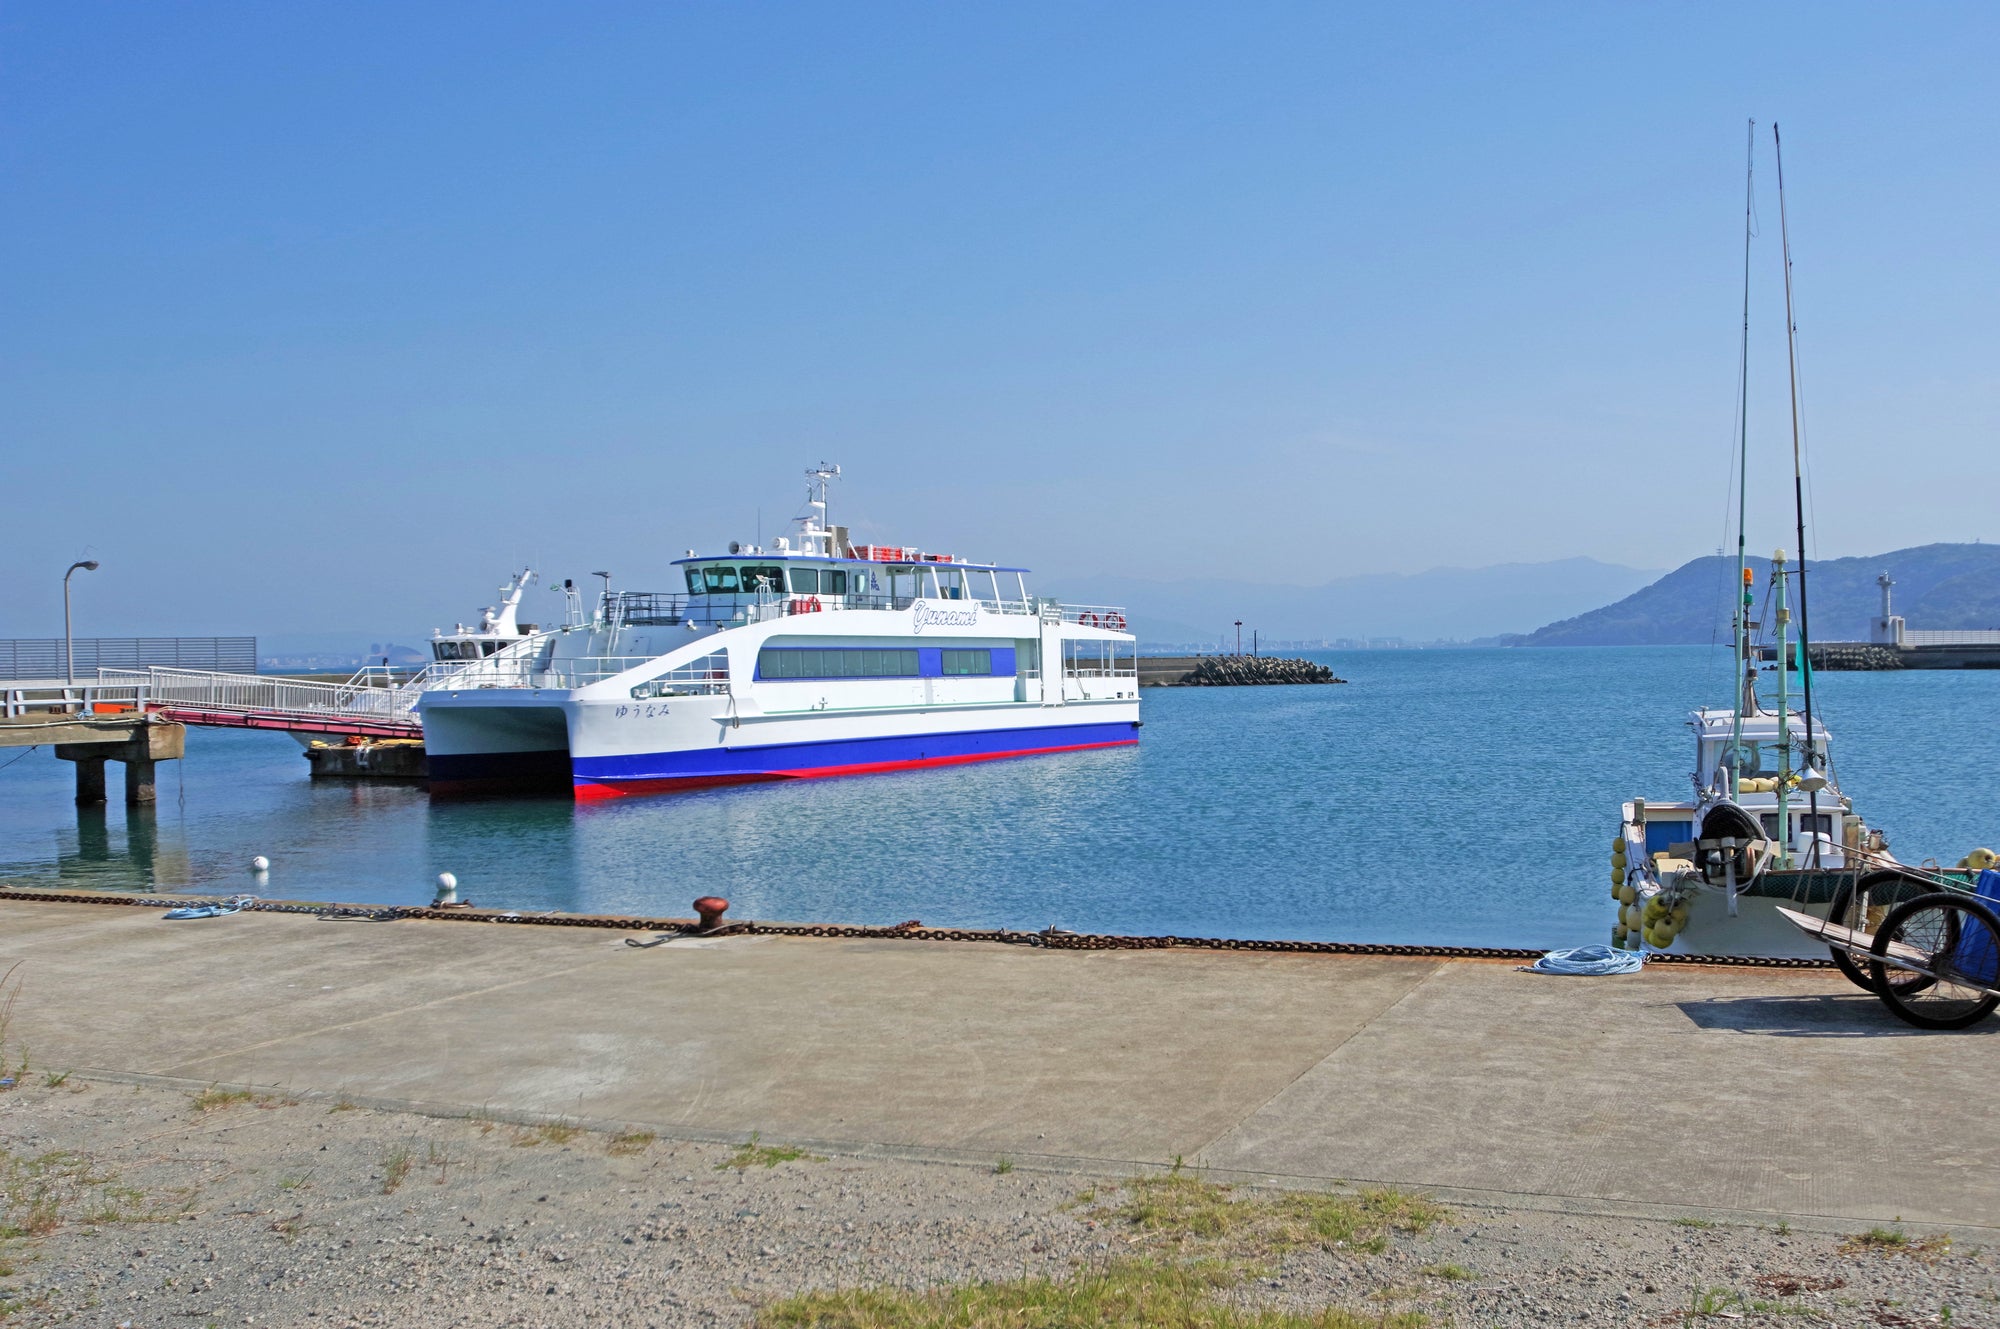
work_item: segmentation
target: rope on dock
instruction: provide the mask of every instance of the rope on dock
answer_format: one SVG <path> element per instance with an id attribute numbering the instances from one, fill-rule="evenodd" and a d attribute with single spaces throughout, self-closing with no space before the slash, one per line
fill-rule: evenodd
<path id="1" fill-rule="evenodd" d="M 998 943 L 1056 950 L 1155 950 L 1176 949 L 1453 959 L 1537 960 L 1546 953 L 1540 948 L 1485 947 L 1078 933 L 1052 927 L 1039 931 L 928 928 L 908 923 L 887 927 L 848 925 L 732 922 L 704 930 L 695 920 L 560 914 L 527 914 L 511 911 L 258 900 L 242 911 L 301 914 L 330 919 L 365 919 L 371 921 L 425 920 L 589 928 L 661 933 L 668 937 L 785 936 L 824 938 Z M 170 909 L 197 903 L 186 896 L 165 898 L 133 895 L 3 889 L 0 900 L 112 905 Z M 1725 967 L 1812 969 L 1832 967 L 1831 958 L 1769 957 L 1656 953 L 1647 955 L 1646 963 Z"/>

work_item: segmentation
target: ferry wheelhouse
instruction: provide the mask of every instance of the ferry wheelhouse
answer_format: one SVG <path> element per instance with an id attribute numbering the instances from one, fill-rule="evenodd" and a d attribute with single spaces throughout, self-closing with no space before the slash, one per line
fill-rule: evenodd
<path id="1" fill-rule="evenodd" d="M 796 537 L 675 561 L 678 587 L 668 592 L 605 591 L 591 617 L 519 641 L 462 668 L 419 701 L 434 793 L 567 788 L 583 800 L 735 783 L 904 769 L 1135 743 L 1140 725 L 1135 640 L 1119 608 L 1063 605 L 1031 593 L 1024 568 L 974 562 L 908 547 L 850 543 L 846 528 L 825 524 L 827 484 L 838 469 L 820 468 Z"/>
<path id="2" fill-rule="evenodd" d="M 523 591 L 536 579 L 532 569 L 523 569 L 500 588 L 499 607 L 489 606 L 483 609 L 480 622 L 474 627 L 459 622 L 450 632 L 434 630 L 431 644 L 433 663 L 444 664 L 482 659 L 537 633 L 537 624 L 518 622 L 518 613 Z"/>

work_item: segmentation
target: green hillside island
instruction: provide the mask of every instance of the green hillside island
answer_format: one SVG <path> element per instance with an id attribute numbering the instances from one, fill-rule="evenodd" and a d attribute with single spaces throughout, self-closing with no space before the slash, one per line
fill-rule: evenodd
<path id="1" fill-rule="evenodd" d="M 1912 629 L 2000 629 L 2000 545 L 1940 543 L 1869 556 L 1810 562 L 1807 570 L 1812 639 L 1816 641 L 1866 641 L 1881 600 L 1876 578 L 1885 571 L 1894 581 L 1895 608 Z M 1669 645 L 1727 642 L 1730 593 L 1737 563 L 1733 555 L 1697 558 L 1620 601 L 1540 628 L 1517 641 L 1526 646 Z M 1760 606 L 1766 594 L 1770 569 L 1769 557 L 1752 557 Z"/>

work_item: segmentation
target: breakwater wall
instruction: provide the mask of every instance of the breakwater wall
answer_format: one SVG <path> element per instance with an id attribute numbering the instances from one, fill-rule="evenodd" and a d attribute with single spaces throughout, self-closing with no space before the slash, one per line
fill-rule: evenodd
<path id="1" fill-rule="evenodd" d="M 1966 644 L 1905 646 L 1857 642 L 1811 643 L 1807 650 L 1813 668 L 1828 671 L 1885 671 L 1911 669 L 2000 669 L 2000 645 L 1977 643 Z"/>
<path id="2" fill-rule="evenodd" d="M 1230 686 L 1345 683 L 1328 667 L 1301 659 L 1261 656 L 1219 655 L 1139 657 L 1138 664 L 1140 686 Z"/>

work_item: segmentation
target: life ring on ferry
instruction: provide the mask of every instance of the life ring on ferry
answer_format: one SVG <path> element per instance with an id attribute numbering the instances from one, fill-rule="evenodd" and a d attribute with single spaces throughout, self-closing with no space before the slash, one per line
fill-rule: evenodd
<path id="1" fill-rule="evenodd" d="M 1084 611 L 1079 614 L 1077 621 L 1080 626 L 1086 626 L 1095 627 L 1099 626 L 1099 617 L 1094 612 Z"/>
<path id="2" fill-rule="evenodd" d="M 1123 615 L 1115 610 L 1104 616 L 1103 625 L 1108 630 L 1120 632 L 1124 631 L 1126 627 L 1126 621 Z"/>
<path id="3" fill-rule="evenodd" d="M 823 608 L 822 602 L 818 596 L 814 595 L 807 598 L 804 605 L 805 612 L 821 612 Z"/>

